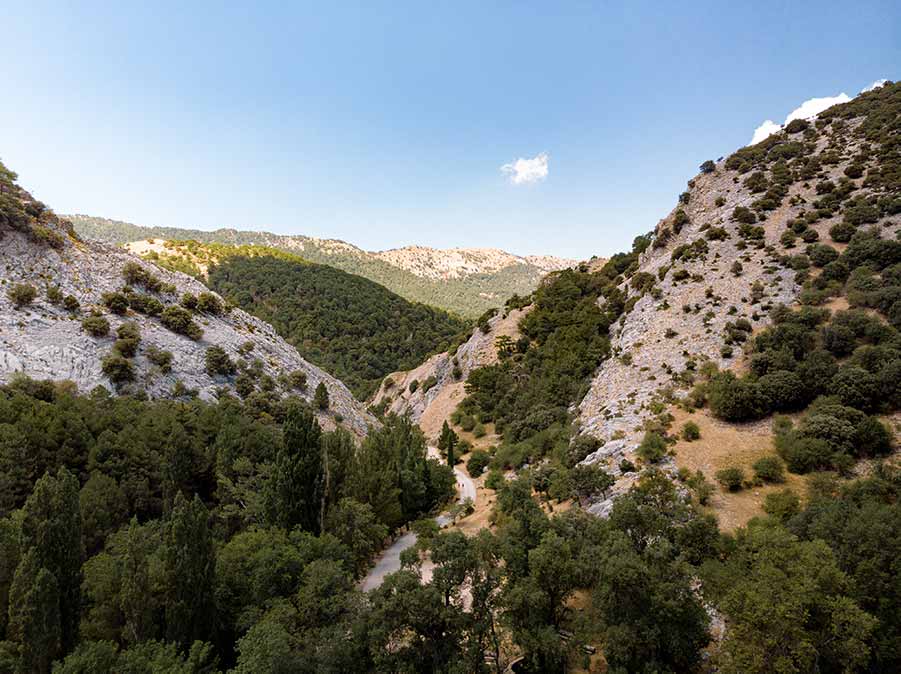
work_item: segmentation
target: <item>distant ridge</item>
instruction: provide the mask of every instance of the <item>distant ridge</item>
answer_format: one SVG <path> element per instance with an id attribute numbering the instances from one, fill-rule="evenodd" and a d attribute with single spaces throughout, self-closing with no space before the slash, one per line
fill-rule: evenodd
<path id="1" fill-rule="evenodd" d="M 203 243 L 268 246 L 297 254 L 310 261 L 332 266 L 347 272 L 359 275 L 381 284 L 406 299 L 438 307 L 468 318 L 477 317 L 489 309 L 501 306 L 512 295 L 528 295 L 547 273 L 573 266 L 576 261 L 549 256 L 518 256 L 502 250 L 487 248 L 460 248 L 443 250 L 419 246 L 412 246 L 372 253 L 341 240 L 230 229 L 208 231 L 167 227 L 148 227 L 100 217 L 77 214 L 64 216 L 72 222 L 78 234 L 84 238 L 120 245 L 142 239 L 186 240 L 193 239 Z"/>

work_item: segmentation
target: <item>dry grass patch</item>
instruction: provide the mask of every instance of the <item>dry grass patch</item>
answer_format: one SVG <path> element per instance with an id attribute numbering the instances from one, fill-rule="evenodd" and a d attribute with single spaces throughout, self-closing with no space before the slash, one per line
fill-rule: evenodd
<path id="1" fill-rule="evenodd" d="M 673 432 L 678 431 L 686 421 L 694 421 L 700 427 L 700 439 L 689 442 L 680 439 L 673 447 L 677 467 L 688 469 L 692 474 L 700 470 L 715 487 L 707 508 L 717 517 L 722 530 L 731 532 L 747 523 L 752 517 L 765 515 L 762 508 L 764 499 L 769 494 L 789 487 L 803 499 L 806 494 L 806 478 L 786 472 L 786 482 L 779 484 L 756 486 L 736 492 L 724 492 L 714 478 L 717 471 L 731 467 L 740 467 L 748 480 L 754 477 L 753 463 L 762 457 L 774 454 L 773 437 L 770 427 L 770 420 L 745 424 L 730 424 L 714 419 L 708 410 L 700 410 L 690 413 L 680 409 L 673 409 Z"/>

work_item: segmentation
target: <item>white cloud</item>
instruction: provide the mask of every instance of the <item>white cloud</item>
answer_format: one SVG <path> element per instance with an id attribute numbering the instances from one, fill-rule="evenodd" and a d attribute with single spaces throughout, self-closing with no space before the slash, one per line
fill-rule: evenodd
<path id="1" fill-rule="evenodd" d="M 810 119 L 832 106 L 848 102 L 852 99 L 845 93 L 841 93 L 836 96 L 816 98 L 812 98 L 805 101 L 788 115 L 783 123 L 783 125 L 795 119 Z M 782 125 L 777 124 L 771 120 L 766 120 L 755 130 L 750 145 L 756 144 L 780 130 Z"/>
<path id="2" fill-rule="evenodd" d="M 750 145 L 756 144 L 782 129 L 780 125 L 771 120 L 765 120 L 754 132 Z"/>
<path id="3" fill-rule="evenodd" d="M 545 179 L 548 175 L 549 169 L 548 165 L 549 161 L 549 157 L 547 153 L 541 153 L 533 158 L 519 158 L 512 162 L 501 166 L 500 170 L 503 174 L 508 175 L 511 183 L 516 185 L 539 182 Z"/>
<path id="4" fill-rule="evenodd" d="M 865 93 L 874 90 L 883 86 L 888 83 L 888 79 L 879 79 L 874 82 L 866 88 L 862 89 L 860 93 Z"/>

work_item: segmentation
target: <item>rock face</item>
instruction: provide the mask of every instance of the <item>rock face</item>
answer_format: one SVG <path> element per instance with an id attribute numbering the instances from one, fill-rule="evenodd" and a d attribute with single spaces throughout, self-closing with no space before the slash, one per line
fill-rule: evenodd
<path id="1" fill-rule="evenodd" d="M 465 396 L 465 382 L 472 370 L 497 362 L 495 339 L 504 334 L 515 340 L 519 335 L 517 326 L 520 320 L 528 311 L 528 307 L 496 315 L 488 321 L 488 332 L 476 327 L 468 340 L 458 347 L 454 355 L 446 353 L 436 354 L 413 370 L 393 373 L 386 377 L 373 399 L 373 405 L 385 405 L 385 411 L 410 416 L 430 439 L 437 437 L 442 424 Z M 414 380 L 417 384 L 414 391 L 409 391 Z M 455 366 L 459 372 L 455 377 Z"/>
<path id="2" fill-rule="evenodd" d="M 123 268 L 128 262 L 138 264 L 164 283 L 173 285 L 175 292 L 158 292 L 153 295 L 165 305 L 176 304 L 185 293 L 209 292 L 205 286 L 187 275 L 166 271 L 109 245 L 81 242 L 67 232 L 63 222 L 59 228 L 63 243 L 55 248 L 37 241 L 22 231 L 0 231 L 0 270 L 3 291 L 0 295 L 0 383 L 20 373 L 36 379 L 72 380 L 83 392 L 100 385 L 114 392 L 117 387 L 102 373 L 101 360 L 112 350 L 117 327 L 125 321 L 136 323 L 142 339 L 132 362 L 137 377 L 133 385 L 145 390 L 152 397 L 170 397 L 177 381 L 206 399 L 212 399 L 220 388 L 235 390 L 235 376 L 207 375 L 205 354 L 210 346 L 219 346 L 234 360 L 258 361 L 259 375 L 277 376 L 299 371 L 306 375 L 307 386 L 298 394 L 309 400 L 320 382 L 324 383 L 330 398 L 329 412 L 319 414 L 325 427 L 334 427 L 336 419 L 361 437 L 375 421 L 343 383 L 301 358 L 295 349 L 278 336 L 270 325 L 236 308 L 217 315 L 198 313 L 193 319 L 204 331 L 198 342 L 167 329 L 158 318 L 129 311 L 125 317 L 112 314 L 102 304 L 102 293 L 119 291 L 124 285 Z M 93 308 L 101 312 L 111 325 L 110 337 L 92 337 L 82 328 L 81 321 Z M 29 284 L 39 291 L 33 303 L 16 309 L 7 292 L 15 284 Z M 81 309 L 73 313 L 47 299 L 46 289 L 55 287 L 78 300 Z M 172 353 L 171 372 L 163 372 L 148 359 L 147 350 L 150 345 Z"/>
<path id="3" fill-rule="evenodd" d="M 474 274 L 495 273 L 508 267 L 519 265 L 534 267 L 539 273 L 544 274 L 574 266 L 577 261 L 548 256 L 530 256 L 520 257 L 499 249 L 485 248 L 470 248 L 440 249 L 418 246 L 409 246 L 375 253 L 376 257 L 404 270 L 423 278 L 438 279 L 455 279 Z"/>
<path id="4" fill-rule="evenodd" d="M 787 223 L 818 197 L 815 184 L 826 179 L 838 182 L 859 146 L 851 136 L 837 165 L 823 166 L 814 179 L 794 181 L 780 207 L 769 212 L 762 225 L 767 249 L 743 244 L 732 212 L 739 206 L 749 207 L 761 194 L 753 194 L 744 184 L 749 175 L 726 169 L 724 161 L 717 162 L 714 172 L 700 174 L 689 183 L 686 201 L 675 209 L 655 228 L 658 237 L 666 230 L 673 231 L 680 209 L 688 218 L 680 231 L 661 246 L 651 246 L 641 255 L 638 271 L 653 275 L 656 294 L 642 293 L 625 282 L 621 287 L 639 300 L 611 331 L 613 356 L 604 362 L 594 374 L 588 392 L 575 410 L 580 431 L 605 443 L 584 462 L 601 462 L 613 473 L 619 475 L 618 464 L 623 457 L 635 461 L 634 453 L 644 433 L 643 425 L 659 412 L 652 403 L 663 394 L 682 395 L 687 391 L 682 374 L 710 360 L 722 369 L 734 368 L 743 352 L 737 345 L 730 356 L 722 351 L 727 322 L 747 318 L 755 333 L 770 324 L 768 309 L 780 303 L 789 305 L 796 301 L 801 288 L 794 282 L 794 271 L 774 262 L 774 255 L 795 255 L 804 251 L 803 243 L 790 250 L 779 242 Z M 674 250 L 700 239 L 706 240 L 708 252 L 694 259 L 673 261 Z M 628 488 L 634 473 L 620 479 L 607 500 L 591 505 L 589 511 L 602 515 L 608 513 L 613 497 Z M 825 242 L 840 250 L 845 246 L 831 242 L 827 231 L 842 218 L 839 214 L 817 221 L 812 227 Z M 725 229 L 725 238 L 705 236 L 712 227 Z M 817 141 L 817 153 L 825 148 L 830 138 L 823 133 Z M 663 467 L 673 467 L 664 460 Z"/>

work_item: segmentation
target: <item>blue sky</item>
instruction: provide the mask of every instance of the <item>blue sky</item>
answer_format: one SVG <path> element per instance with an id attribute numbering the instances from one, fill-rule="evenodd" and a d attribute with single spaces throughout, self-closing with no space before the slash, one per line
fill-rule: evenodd
<path id="1" fill-rule="evenodd" d="M 807 98 L 857 92 L 878 78 L 901 78 L 901 4 L 894 2 L 613 3 L 593 2 L 393 2 L 245 3 L 12 3 L 2 9 L 3 92 L 0 96 L 0 159 L 19 174 L 21 183 L 58 211 L 88 213 L 140 223 L 208 228 L 227 226 L 340 238 L 373 250 L 414 243 L 435 246 L 495 246 L 525 254 L 554 254 L 581 258 L 616 253 L 668 212 L 701 161 L 727 154 L 747 142 L 764 119 L 781 120 Z M 548 153 L 545 178 L 515 185 L 502 165 Z"/>

